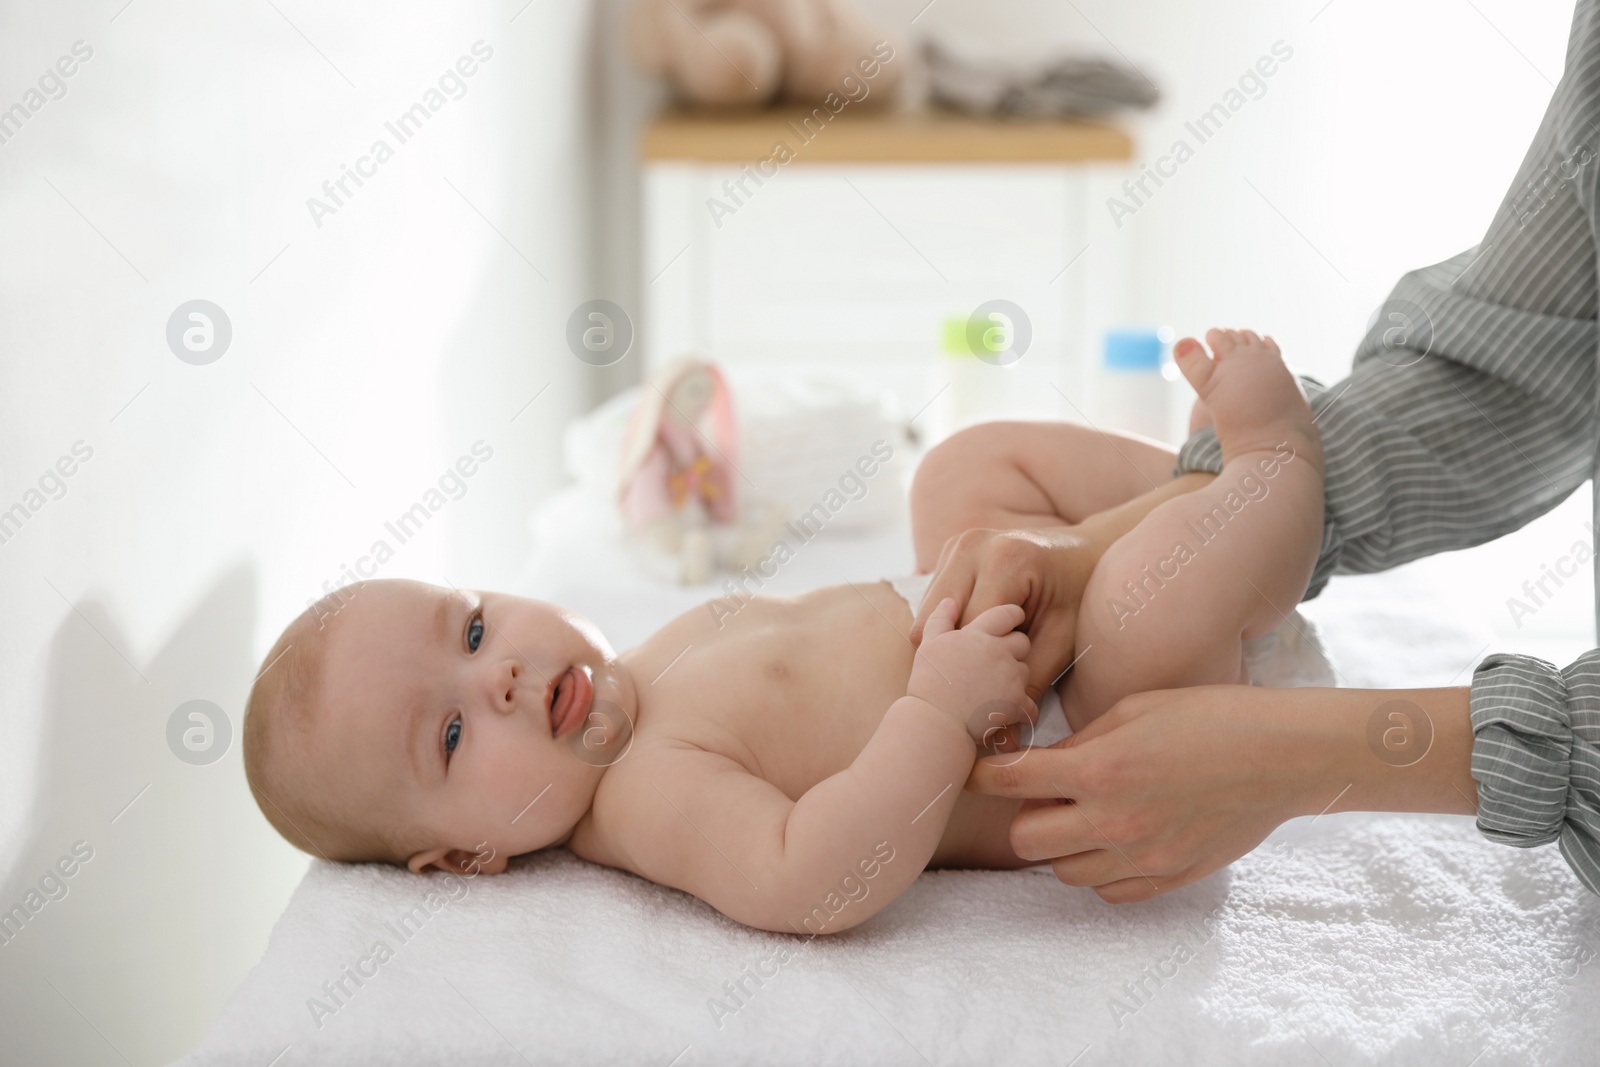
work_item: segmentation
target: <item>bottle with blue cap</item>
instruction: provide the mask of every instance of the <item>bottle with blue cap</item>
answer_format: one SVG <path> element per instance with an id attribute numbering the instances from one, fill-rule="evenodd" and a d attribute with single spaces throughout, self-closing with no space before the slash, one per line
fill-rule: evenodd
<path id="1" fill-rule="evenodd" d="M 1095 379 L 1093 422 L 1103 428 L 1122 430 L 1168 442 L 1174 433 L 1174 383 L 1180 375 L 1170 353 L 1174 333 L 1171 327 L 1134 325 L 1109 329 L 1104 336 L 1102 365 Z"/>

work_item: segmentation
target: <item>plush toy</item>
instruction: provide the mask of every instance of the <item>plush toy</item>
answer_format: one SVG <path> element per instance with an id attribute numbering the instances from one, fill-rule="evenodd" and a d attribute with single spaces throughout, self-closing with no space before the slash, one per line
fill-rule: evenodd
<path id="1" fill-rule="evenodd" d="M 823 104 L 829 95 L 859 103 L 870 95 L 885 100 L 900 82 L 903 64 L 894 64 L 895 43 L 845 0 L 638 0 L 630 21 L 631 50 L 645 72 L 665 77 L 687 104 L 707 106 L 755 106 L 778 100 L 809 104 Z"/>
<path id="2" fill-rule="evenodd" d="M 619 484 L 621 509 L 630 530 L 649 539 L 658 549 L 682 561 L 679 579 L 685 584 L 700 584 L 710 579 L 715 555 L 710 526 L 734 524 L 738 514 L 734 480 L 738 434 L 729 390 L 718 368 L 702 361 L 680 360 L 662 369 L 643 389 L 623 441 Z"/>

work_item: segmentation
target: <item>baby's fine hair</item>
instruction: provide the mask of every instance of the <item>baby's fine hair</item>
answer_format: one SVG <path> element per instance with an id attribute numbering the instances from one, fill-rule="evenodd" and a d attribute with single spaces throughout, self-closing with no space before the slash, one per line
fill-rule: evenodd
<path id="1" fill-rule="evenodd" d="M 368 826 L 349 812 L 341 812 L 326 801 L 329 790 L 315 788 L 326 771 L 313 766 L 308 738 L 315 717 L 328 711 L 320 707 L 329 629 L 347 622 L 338 617 L 366 582 L 330 593 L 293 618 L 267 653 L 247 699 L 242 731 L 242 752 L 248 784 L 255 801 L 270 824 L 294 847 L 324 859 L 354 862 L 389 862 L 403 865 L 418 849 L 408 848 L 392 828 L 385 830 L 375 818 Z"/>

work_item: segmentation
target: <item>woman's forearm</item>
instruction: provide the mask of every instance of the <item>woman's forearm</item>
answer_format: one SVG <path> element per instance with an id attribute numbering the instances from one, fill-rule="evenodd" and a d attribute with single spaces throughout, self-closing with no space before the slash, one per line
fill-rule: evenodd
<path id="1" fill-rule="evenodd" d="M 1022 761 L 979 760 L 967 787 L 993 795 L 1040 800 L 1068 797 L 1073 802 L 1033 805 L 1017 815 L 1009 840 L 1023 859 L 1053 862 L 1057 877 L 1068 884 L 1092 886 L 1109 901 L 1142 900 L 1194 882 L 1252 850 L 1279 825 L 1290 818 L 1350 810 L 1475 813 L 1476 789 L 1472 774 L 1473 727 L 1466 688 L 1374 690 L 1224 685 L 1135 693 L 1056 747 L 1034 750 Z"/>
<path id="2" fill-rule="evenodd" d="M 1292 724 L 1293 735 L 1286 744 L 1306 785 L 1294 798 L 1290 816 L 1345 811 L 1378 811 L 1474 814 L 1477 809 L 1476 784 L 1471 773 L 1473 736 L 1468 687 L 1390 690 L 1308 688 L 1277 691 L 1285 702 L 1281 721 Z"/>

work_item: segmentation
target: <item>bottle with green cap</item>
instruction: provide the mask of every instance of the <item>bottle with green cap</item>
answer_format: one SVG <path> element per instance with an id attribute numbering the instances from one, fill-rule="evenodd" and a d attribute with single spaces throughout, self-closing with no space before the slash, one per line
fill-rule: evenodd
<path id="1" fill-rule="evenodd" d="M 1014 371 L 1017 359 L 1006 350 L 1012 344 L 1009 321 L 1002 318 L 975 330 L 970 315 L 951 315 L 941 323 L 939 354 L 935 364 L 933 388 L 938 394 L 937 402 L 928 412 L 928 422 L 942 434 L 975 422 L 1004 417 L 1013 412 L 1019 382 Z"/>

